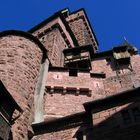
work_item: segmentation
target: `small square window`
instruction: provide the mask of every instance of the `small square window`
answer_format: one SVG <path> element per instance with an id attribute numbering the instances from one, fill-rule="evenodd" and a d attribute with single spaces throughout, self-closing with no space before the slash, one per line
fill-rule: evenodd
<path id="1" fill-rule="evenodd" d="M 77 77 L 78 75 L 78 71 L 74 69 L 70 69 L 69 72 L 69 76 L 73 76 Z"/>

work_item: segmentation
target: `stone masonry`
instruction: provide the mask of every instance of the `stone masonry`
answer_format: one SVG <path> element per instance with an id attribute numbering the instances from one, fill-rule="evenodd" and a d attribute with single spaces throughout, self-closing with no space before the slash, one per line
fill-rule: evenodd
<path id="1" fill-rule="evenodd" d="M 46 20 L 29 30 L 28 33 L 21 31 L 6 31 L 0 33 L 0 79 L 18 104 L 22 108 L 23 112 L 11 127 L 12 136 L 14 140 L 26 140 L 30 139 L 35 140 L 102 140 L 127 140 L 138 140 L 140 137 L 139 131 L 140 123 L 140 107 L 139 103 L 129 103 L 103 110 L 103 111 L 88 115 L 84 118 L 85 122 L 82 124 L 73 124 L 68 127 L 63 126 L 67 126 L 67 122 L 57 127 L 52 130 L 51 129 L 46 132 L 47 126 L 39 128 L 43 131 L 37 134 L 31 126 L 36 125 L 38 126 L 42 123 L 54 123 L 58 120 L 62 120 L 66 118 L 72 118 L 71 115 L 75 115 L 79 113 L 85 112 L 84 103 L 92 101 L 100 100 L 140 87 L 140 57 L 136 48 L 127 41 L 110 50 L 103 52 L 98 52 L 98 42 L 85 12 L 83 8 L 71 14 L 67 8 L 56 13 Z M 42 87 L 38 83 L 41 76 L 41 66 L 47 58 L 49 62 L 49 69 L 45 78 L 44 88 L 39 90 L 44 92 L 43 97 L 43 102 L 38 105 L 43 108 L 43 122 L 42 119 L 39 123 L 34 122 L 35 117 L 36 103 L 35 96 L 40 93 L 36 93 L 38 87 Z M 56 128 L 60 126 L 59 132 Z"/>
<path id="2" fill-rule="evenodd" d="M 34 93 L 38 76 L 39 74 L 39 70 L 41 63 L 43 55 L 43 54 L 42 50 L 38 47 L 38 44 L 34 42 L 28 37 L 25 38 L 23 32 L 19 33 L 15 31 L 11 32 L 4 33 L 0 39 L 0 77 L 2 81 L 15 100 L 20 105 L 23 110 L 24 111 L 22 115 L 16 122 L 12 127 L 12 131 L 14 139 L 15 140 L 23 139 L 27 139 L 28 135 L 28 128 L 31 123 L 32 123 L 33 115 L 33 111 Z"/>

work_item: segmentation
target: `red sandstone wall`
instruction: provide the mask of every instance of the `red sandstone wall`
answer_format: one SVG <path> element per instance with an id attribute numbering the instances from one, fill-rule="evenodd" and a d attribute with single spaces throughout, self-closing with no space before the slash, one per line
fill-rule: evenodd
<path id="1" fill-rule="evenodd" d="M 48 56 L 50 60 L 52 65 L 55 66 L 63 66 L 64 64 L 64 56 L 63 51 L 66 47 L 67 49 L 67 45 L 62 37 L 60 32 L 59 29 L 55 28 L 57 29 L 54 29 L 50 32 L 43 36 L 44 38 L 44 40 L 42 42 L 47 49 L 48 51 Z"/>
<path id="2" fill-rule="evenodd" d="M 132 115 L 131 109 L 135 107 L 140 107 L 139 103 L 131 103 L 133 104 L 128 104 L 118 107 L 117 107 L 107 110 L 94 114 L 93 115 L 93 123 L 95 127 L 93 132 L 95 140 L 108 140 L 112 139 L 116 140 L 120 139 L 124 140 L 126 139 L 130 139 L 130 140 L 134 138 L 136 139 L 140 137 L 138 130 L 139 128 L 139 122 L 135 122 L 134 119 L 133 113 Z M 140 62 L 139 64 L 140 56 L 138 55 L 133 55 L 131 58 L 131 63 L 132 67 L 128 66 L 125 65 L 120 67 L 120 69 L 118 75 L 117 75 L 115 70 L 114 72 L 112 68 L 112 74 L 111 72 L 111 68 L 108 64 L 108 69 L 106 69 L 107 63 L 104 59 L 104 62 L 102 59 L 101 63 L 98 61 L 93 62 L 93 65 L 96 64 L 95 69 L 101 72 L 101 70 L 107 74 L 107 78 L 104 81 L 104 87 L 106 96 L 107 96 L 118 93 L 119 92 L 128 90 L 136 87 L 140 85 L 140 79 L 139 75 L 140 75 L 139 71 L 140 67 Z M 123 110 L 129 110 L 130 114 L 131 114 L 132 122 L 126 125 L 125 126 L 121 112 Z M 97 66 L 99 66 L 99 70 L 98 68 Z"/>
<path id="3" fill-rule="evenodd" d="M 99 73 L 103 72 L 106 74 L 106 78 L 94 78 L 90 77 L 90 73 L 81 73 L 79 72 L 77 77 L 71 77 L 67 71 L 50 71 L 48 75 L 48 79 L 46 84 L 47 86 L 58 87 L 73 87 L 78 88 L 85 87 L 89 88 L 92 92 L 91 91 L 91 96 L 83 95 L 75 95 L 75 93 L 71 93 L 71 94 L 66 92 L 64 96 L 63 93 L 51 92 L 53 93 L 51 93 L 47 91 L 44 97 L 45 104 L 44 109 L 45 111 L 44 116 L 47 121 L 51 118 L 57 118 L 83 111 L 84 111 L 83 105 L 81 105 L 85 102 L 93 100 L 114 94 L 123 91 L 134 88 L 134 84 L 138 85 L 140 80 L 139 73 L 140 63 L 139 65 L 140 56 L 138 55 L 134 55 L 131 57 L 131 61 L 132 69 L 130 66 L 126 66 L 126 65 L 120 67 L 119 73 L 117 74 L 115 70 L 115 67 L 113 67 L 107 62 L 105 58 L 92 61 L 92 73 Z M 129 108 L 130 104 L 114 108 L 95 114 L 94 115 L 93 119 L 95 127 L 95 131 L 94 135 L 97 140 L 103 139 L 108 140 L 111 134 L 116 131 L 120 127 L 116 127 L 116 125 L 120 125 L 123 124 L 121 116 L 121 114 L 117 113 L 125 108 Z M 56 134 L 57 133 L 55 133 L 50 134 L 45 134 L 49 136 L 53 134 L 53 138 L 55 139 L 59 139 L 59 138 Z M 126 127 L 123 131 L 123 127 L 121 127 L 121 133 L 127 133 L 125 132 L 128 128 L 126 125 Z M 57 132 L 58 135 L 63 135 L 68 132 Z M 98 129 L 98 125 L 104 123 L 102 124 L 106 123 L 106 127 L 99 126 L 99 128 Z M 106 134 L 102 133 L 104 134 L 99 136 L 98 135 L 103 132 L 104 130 Z M 136 124 L 130 127 L 134 129 L 136 125 Z M 114 115 L 117 120 L 116 122 L 114 119 Z M 125 140 L 126 136 L 122 139 Z M 118 136 L 121 137 L 121 134 Z M 114 123 L 114 125 L 111 124 Z"/>
<path id="4" fill-rule="evenodd" d="M 24 112 L 21 116 L 12 127 L 13 136 L 14 140 L 20 140 L 27 139 L 28 133 L 27 135 L 28 130 L 28 126 L 33 122 L 32 117 L 33 115 L 31 109 L 33 109 L 34 93 L 39 73 L 40 66 L 42 58 L 42 52 L 38 46 L 33 42 L 23 37 L 11 35 L 4 37 L 0 38 L 0 78 L 8 90 L 12 95 L 17 103 L 20 105 Z"/>
<path id="5" fill-rule="evenodd" d="M 134 88 L 134 86 L 139 86 L 140 84 L 140 80 L 139 82 L 140 77 L 140 73 L 139 70 L 140 66 L 139 62 L 140 60 L 140 56 L 138 55 L 135 55 L 131 56 L 131 65 L 126 65 L 120 66 L 120 69 L 116 71 L 115 69 L 117 68 L 113 67 L 112 68 L 113 64 L 109 63 L 104 59 L 98 60 L 93 61 L 92 64 L 92 68 L 93 73 L 94 71 L 98 73 L 104 72 L 106 75 L 106 80 L 105 78 L 104 82 L 105 94 L 106 92 L 107 96 L 113 94 L 111 93 L 115 93 L 123 91 Z"/>
<path id="6" fill-rule="evenodd" d="M 90 72 L 96 73 L 100 73 L 104 72 L 106 74 L 106 78 L 94 78 L 90 77 L 90 73 L 83 73 L 79 72 L 77 77 L 75 77 L 69 76 L 69 72 L 65 71 L 50 71 L 48 75 L 48 79 L 46 85 L 51 87 L 76 88 L 78 89 L 83 88 L 89 88 L 90 91 L 91 89 L 91 96 L 83 95 L 79 94 L 77 97 L 75 93 L 70 94 L 66 92 L 65 96 L 63 93 L 55 93 L 55 91 L 54 90 L 52 94 L 47 91 L 45 97 L 44 96 L 45 102 L 45 113 L 48 117 L 49 114 L 53 116 L 58 115 L 66 116 L 66 115 L 82 111 L 84 111 L 83 106 L 82 104 L 85 102 L 98 99 L 99 98 L 103 98 L 103 97 L 118 93 L 119 92 L 134 88 L 134 84 L 135 84 L 137 80 L 138 83 L 139 72 L 135 71 L 139 69 L 140 65 L 136 64 L 136 61 L 140 58 L 137 54 L 136 56 L 132 56 L 131 62 L 132 66 L 132 72 L 129 68 L 125 68 L 125 65 L 123 70 L 122 66 L 119 74 L 117 74 L 114 68 L 111 68 L 111 66 L 105 59 L 97 60 L 92 61 L 92 71 Z M 135 80 L 134 77 L 138 77 Z"/>
<path id="7" fill-rule="evenodd" d="M 46 95 L 44 96 L 45 106 L 45 114 L 46 120 L 48 116 L 53 117 L 51 116 L 55 117 L 64 116 L 84 111 L 83 105 L 81 105 L 85 102 L 97 99 L 103 97 L 104 90 L 103 81 L 102 79 L 98 79 L 94 78 L 95 79 L 90 78 L 90 74 L 88 73 L 78 73 L 78 77 L 75 77 L 69 76 L 69 72 L 65 71 L 55 72 L 49 72 L 48 75 L 48 79 L 46 85 L 49 86 L 55 87 L 74 88 L 80 89 L 83 88 L 89 88 L 90 91 L 92 91 L 90 96 L 89 94 L 88 96 L 88 92 L 83 93 L 82 95 L 80 92 L 78 96 L 76 93 L 77 92 L 67 92 L 67 90 L 64 96 L 63 93 L 58 93 L 54 91 L 53 93 L 46 91 Z M 100 90 L 100 94 L 99 92 Z"/>
<path id="8" fill-rule="evenodd" d="M 116 71 L 112 69 L 111 63 L 108 63 L 105 58 L 100 58 L 96 59 L 91 62 L 91 66 L 92 68 L 91 72 L 96 73 L 105 73 L 107 78 L 112 76 L 116 76 Z"/>
<path id="9" fill-rule="evenodd" d="M 69 47 L 74 47 L 74 44 L 69 34 L 61 20 L 58 18 L 56 18 L 56 19 L 42 27 L 43 28 L 39 29 L 33 33 L 34 36 L 38 36 L 36 37 L 41 41 L 48 51 L 48 56 L 52 65 L 55 66 L 63 66 L 64 62 L 64 59 L 63 50 Z M 44 34 L 41 36 L 40 38 L 40 34 Z M 55 26 L 57 27 L 54 27 Z"/>
<path id="10" fill-rule="evenodd" d="M 75 13 L 68 16 L 66 19 L 68 22 L 68 23 L 72 30 L 76 38 L 77 39 L 80 46 L 85 45 L 92 44 L 94 44 L 92 45 L 97 47 L 97 43 L 94 36 L 93 35 L 90 27 L 85 15 L 83 11 L 82 10 L 80 11 Z"/>
<path id="11" fill-rule="evenodd" d="M 83 105 L 82 104 L 88 101 L 94 100 L 115 94 L 119 92 L 134 88 L 140 85 L 140 74 L 139 70 L 140 66 L 139 62 L 140 62 L 140 55 L 133 55 L 131 58 L 131 65 L 127 66 L 127 65 L 120 66 L 120 69 L 116 71 L 116 67 L 113 63 L 108 61 L 104 58 L 94 59 L 91 63 L 92 68 L 91 73 L 105 73 L 106 78 L 96 78 L 90 77 L 90 73 L 83 73 L 79 72 L 77 77 L 70 77 L 68 71 L 50 71 L 48 74 L 48 79 L 45 87 L 51 87 L 51 91 L 46 89 L 44 100 L 44 114 L 45 120 L 47 120 L 62 117 L 79 112 L 84 111 Z M 94 135 L 95 139 L 99 140 L 101 139 L 108 140 L 109 138 L 118 139 L 127 132 L 123 132 L 128 129 L 128 127 L 124 128 L 119 125 L 123 123 L 121 116 L 118 112 L 125 108 L 129 108 L 130 104 L 124 106 L 113 108 L 93 115 L 93 119 L 95 127 Z M 62 53 L 63 49 L 70 47 L 66 42 L 66 41 L 59 29 L 51 29 L 52 25 L 56 23 L 60 23 L 60 21 L 56 20 L 58 21 L 53 21 L 35 32 L 34 35 L 38 37 L 49 51 L 48 54 L 49 58 L 54 66 L 63 66 L 64 57 Z M 93 35 L 88 22 L 83 11 L 79 11 L 79 12 L 69 15 L 66 19 L 80 45 L 94 44 L 92 45 L 97 47 L 97 43 Z M 54 140 L 56 139 L 61 140 L 65 139 L 70 140 L 76 138 L 72 138 L 74 129 L 56 132 L 35 137 L 35 140 L 39 139 L 39 140 L 43 139 Z M 91 92 L 90 96 L 85 93 L 83 94 L 77 93 L 77 91 L 82 88 L 88 88 Z M 73 48 L 74 46 L 62 23 L 61 23 L 61 27 L 63 27 L 63 31 L 67 34 L 67 37 L 70 43 Z M 74 92 L 67 92 L 67 88 L 76 88 L 76 93 Z M 122 134 L 116 133 L 118 135 L 113 136 L 111 132 L 116 132 L 119 128 Z M 64 88 L 62 92 L 53 89 L 56 87 Z M 45 30 L 50 28 L 52 31 L 45 33 Z M 39 33 L 43 33 L 43 37 L 39 38 Z M 124 136 L 122 140 L 128 139 L 128 136 Z M 135 125 L 130 127 L 134 130 Z M 105 127 L 101 125 L 105 125 Z"/>
<path id="12" fill-rule="evenodd" d="M 58 87 L 62 87 L 64 91 L 60 92 L 46 90 L 44 98 L 44 114 L 45 120 L 62 117 L 79 112 L 84 111 L 83 105 L 82 104 L 88 101 L 95 100 L 107 96 L 118 93 L 118 92 L 134 88 L 135 87 L 140 86 L 140 55 L 133 55 L 131 58 L 131 66 L 125 66 L 120 67 L 120 70 L 116 73 L 115 67 L 109 62 L 107 62 L 105 58 L 97 59 L 91 62 L 92 68 L 91 73 L 102 73 L 102 72 L 106 74 L 106 78 L 96 78 L 90 77 L 90 73 L 86 73 L 79 72 L 77 77 L 70 77 L 68 71 L 49 71 L 46 87 L 51 87 L 51 89 Z M 24 111 L 22 115 L 13 126 L 12 130 L 14 136 L 14 140 L 19 139 L 27 139 L 27 134 L 28 128 L 32 122 L 33 112 L 33 101 L 35 88 L 37 81 L 42 55 L 41 51 L 36 44 L 29 40 L 23 37 L 15 36 L 9 36 L 0 38 L 0 78 L 17 102 L 21 106 Z M 131 104 L 123 106 L 114 108 L 93 115 L 93 122 L 95 126 L 94 137 L 99 140 L 101 139 L 108 140 L 109 138 L 118 140 L 119 138 L 124 140 L 130 138 L 131 140 L 137 131 L 133 132 L 134 128 L 140 127 L 135 124 L 128 127 L 121 126 L 122 122 L 123 124 L 121 116 L 118 112 L 125 108 L 130 109 Z M 62 51 L 66 48 L 71 47 L 75 47 L 71 38 L 60 19 L 56 19 L 42 28 L 38 30 L 33 34 L 39 38 L 48 50 L 48 55 L 51 62 L 53 66 L 63 66 L 64 57 Z M 95 39 L 91 34 L 91 29 L 90 29 L 84 14 L 82 10 L 79 12 L 71 15 L 66 19 L 75 35 L 80 45 L 85 45 L 90 44 L 97 46 Z M 75 139 L 74 135 L 77 129 L 63 130 L 65 131 L 56 132 L 36 137 L 32 139 L 39 140 L 47 139 L 50 140 L 70 140 Z M 83 88 L 87 88 L 91 91 L 90 95 L 86 93 L 82 94 L 77 91 Z M 56 28 L 52 28 L 52 26 L 57 23 L 60 25 L 63 30 L 63 32 Z M 71 92 L 67 92 L 66 88 L 75 88 L 77 93 Z M 116 133 L 116 135 L 111 135 L 110 131 Z M 39 34 L 43 33 L 43 35 L 40 39 Z M 46 31 L 48 28 L 50 31 L 46 33 Z M 65 33 L 65 37 L 61 35 Z M 66 43 L 68 39 L 69 43 Z M 132 134 L 131 138 L 129 136 Z"/>

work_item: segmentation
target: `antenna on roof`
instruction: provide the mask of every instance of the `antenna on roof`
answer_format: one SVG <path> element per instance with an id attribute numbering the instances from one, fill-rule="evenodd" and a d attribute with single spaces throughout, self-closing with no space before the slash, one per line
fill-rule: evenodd
<path id="1" fill-rule="evenodd" d="M 125 36 L 122 38 L 124 38 L 124 42 L 125 44 L 129 44 L 129 42 Z"/>
<path id="2" fill-rule="evenodd" d="M 124 35 L 124 40 L 127 41 L 126 37 Z"/>

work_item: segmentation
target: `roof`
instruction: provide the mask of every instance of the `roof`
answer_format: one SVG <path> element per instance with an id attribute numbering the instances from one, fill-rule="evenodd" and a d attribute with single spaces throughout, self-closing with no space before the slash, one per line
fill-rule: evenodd
<path id="1" fill-rule="evenodd" d="M 83 104 L 86 111 L 92 111 L 92 113 L 96 113 L 104 110 L 112 108 L 116 106 L 120 106 L 131 102 L 140 101 L 140 87 L 136 88 L 122 92 L 108 97 L 105 97 L 105 98 L 93 101 L 87 102 Z"/>
<path id="2" fill-rule="evenodd" d="M 82 125 L 83 123 L 83 121 L 86 117 L 86 112 L 82 112 L 74 114 L 73 114 L 65 117 L 53 120 L 41 122 L 42 123 L 32 124 L 33 132 L 34 130 L 34 135 L 38 135 L 46 133 L 54 132 L 55 130 L 55 132 L 58 131 L 71 128 Z"/>
<path id="3" fill-rule="evenodd" d="M 124 41 L 124 42 L 117 46 L 118 47 L 122 47 L 127 46 L 131 48 L 135 47 L 127 40 Z"/>
<path id="4" fill-rule="evenodd" d="M 95 59 L 107 57 L 112 57 L 115 53 L 115 55 L 117 59 L 121 58 L 122 55 L 122 58 L 127 58 L 125 57 L 129 58 L 130 55 L 129 52 L 135 52 L 138 50 L 130 44 L 130 43 L 125 41 L 125 42 L 117 46 L 112 49 L 101 52 L 99 52 L 94 54 L 93 59 Z M 122 53 L 116 54 L 115 52 L 121 51 L 119 50 L 122 50 L 124 52 Z M 129 51 L 124 51 L 126 50 L 127 50 Z"/>

